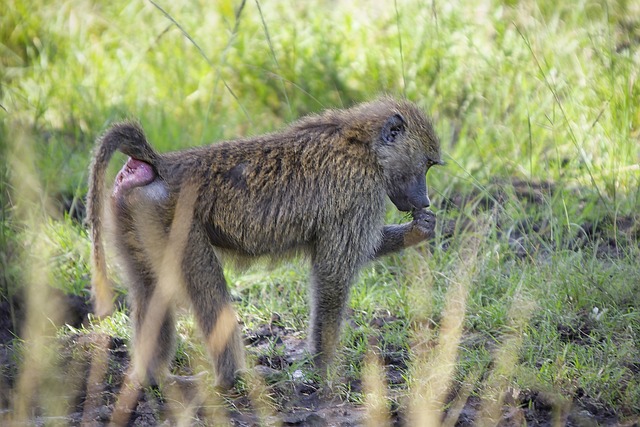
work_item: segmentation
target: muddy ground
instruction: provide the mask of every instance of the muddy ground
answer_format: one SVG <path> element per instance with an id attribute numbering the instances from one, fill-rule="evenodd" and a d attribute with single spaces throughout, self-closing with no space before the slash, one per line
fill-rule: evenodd
<path id="1" fill-rule="evenodd" d="M 265 405 L 252 404 L 252 386 L 245 384 L 223 394 L 204 386 L 200 396 L 194 384 L 209 380 L 207 376 L 175 376 L 176 381 L 164 387 L 148 387 L 134 395 L 123 385 L 130 362 L 128 348 L 122 339 L 97 333 L 72 335 L 56 339 L 59 346 L 58 368 L 44 384 L 56 384 L 56 393 L 62 393 L 61 401 L 67 401 L 68 408 L 56 417 L 45 416 L 42 408 L 34 407 L 31 412 L 33 425 L 104 425 L 114 418 L 124 425 L 138 426 L 171 425 L 178 423 L 181 415 L 186 417 L 187 425 L 208 425 L 215 420 L 235 426 L 281 425 L 288 426 L 360 426 L 366 424 L 367 412 L 363 406 L 339 398 L 329 391 L 321 389 L 297 370 L 291 375 L 291 366 L 301 364 L 304 359 L 304 340 L 300 332 L 285 329 L 272 323 L 245 332 L 247 349 L 257 364 L 252 370 L 261 385 L 269 384 L 270 401 Z M 542 395 L 521 393 L 506 399 L 499 425 L 506 426 L 536 425 L 545 426 L 556 425 L 559 414 Z M 21 350 L 10 332 L 9 308 L 4 303 L 0 310 L 1 339 L 0 352 L 3 391 L 0 399 L 1 411 L 5 416 L 11 413 L 11 390 L 15 385 Z M 599 406 L 588 396 L 574 396 L 573 406 L 561 415 L 561 424 L 571 426 L 622 425 L 611 411 Z M 402 375 L 407 366 L 406 354 L 396 352 L 382 357 L 386 379 L 391 395 L 406 388 Z M 480 407 L 480 398 L 471 396 L 466 402 L 457 418 L 456 426 L 473 426 Z M 391 399 L 389 420 L 393 426 L 409 426 L 403 399 Z M 76 297 L 70 297 L 69 323 L 79 327 L 90 307 Z M 362 391 L 362 385 L 359 379 L 340 378 L 354 391 Z M 374 324 L 386 319 L 373 319 Z M 264 346 L 272 346 L 267 353 Z M 453 391 L 451 400 L 457 396 Z"/>

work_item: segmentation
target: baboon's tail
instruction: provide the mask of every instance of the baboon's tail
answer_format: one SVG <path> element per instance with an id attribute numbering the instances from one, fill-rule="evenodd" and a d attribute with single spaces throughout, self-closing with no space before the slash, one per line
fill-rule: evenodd
<path id="1" fill-rule="evenodd" d="M 87 223 L 90 229 L 92 241 L 92 291 L 94 302 L 94 312 L 99 316 L 105 316 L 111 314 L 113 307 L 113 291 L 108 280 L 105 254 L 102 239 L 102 231 L 103 205 L 106 169 L 114 153 L 118 150 L 129 156 L 152 165 L 156 164 L 157 154 L 148 143 L 141 127 L 137 123 L 123 122 L 115 125 L 100 138 L 96 142 L 93 160 L 90 167 L 89 184 L 87 199 Z"/>

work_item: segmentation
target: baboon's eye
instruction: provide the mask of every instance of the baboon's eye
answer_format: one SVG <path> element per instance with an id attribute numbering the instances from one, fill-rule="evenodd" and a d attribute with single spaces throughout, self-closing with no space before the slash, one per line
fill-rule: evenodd
<path id="1" fill-rule="evenodd" d="M 445 165 L 444 161 L 440 160 L 435 160 L 428 158 L 427 158 L 426 162 L 427 170 L 433 166 L 437 165 L 440 166 Z"/>
<path id="2" fill-rule="evenodd" d="M 381 133 L 382 141 L 388 144 L 394 143 L 399 135 L 403 133 L 405 129 L 406 123 L 402 116 L 398 114 L 393 114 L 385 123 L 382 129 Z"/>

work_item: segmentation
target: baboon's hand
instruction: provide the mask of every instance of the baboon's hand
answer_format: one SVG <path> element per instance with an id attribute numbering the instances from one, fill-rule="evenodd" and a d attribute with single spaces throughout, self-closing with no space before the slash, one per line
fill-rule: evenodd
<path id="1" fill-rule="evenodd" d="M 417 210 L 412 211 L 413 220 L 411 223 L 411 227 L 405 239 L 405 244 L 408 246 L 417 244 L 429 238 L 434 236 L 436 220 L 436 215 L 431 211 L 427 209 Z"/>

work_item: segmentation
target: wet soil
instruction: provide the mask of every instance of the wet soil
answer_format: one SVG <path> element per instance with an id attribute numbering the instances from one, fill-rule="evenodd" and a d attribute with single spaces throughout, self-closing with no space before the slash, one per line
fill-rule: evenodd
<path id="1" fill-rule="evenodd" d="M 640 246 L 640 216 L 618 216 L 602 207 L 597 208 L 604 212 L 597 221 L 587 221 L 580 224 L 574 224 L 572 230 L 560 236 L 554 234 L 552 222 L 557 220 L 546 215 L 540 215 L 540 206 L 547 206 L 550 200 L 558 196 L 560 190 L 555 184 L 548 182 L 533 182 L 517 180 L 502 181 L 498 180 L 486 186 L 485 190 L 456 194 L 453 198 L 441 198 L 438 208 L 446 214 L 441 216 L 446 218 L 448 212 L 467 212 L 468 217 L 455 215 L 453 219 L 440 221 L 441 233 L 444 238 L 443 249 L 447 249 L 447 238 L 452 237 L 459 230 L 474 230 L 477 225 L 476 219 L 478 215 L 490 213 L 496 224 L 498 236 L 512 247 L 514 255 L 520 258 L 544 257 L 546 252 L 557 250 L 559 244 L 568 250 L 575 251 L 586 249 L 593 250 L 598 257 L 604 259 L 624 256 L 626 248 L 630 245 Z M 568 194 L 582 209 L 593 196 L 581 196 L 581 190 L 561 188 L 563 194 Z M 514 222 L 507 214 L 507 206 L 517 206 L 518 210 L 525 213 L 524 218 Z"/>

